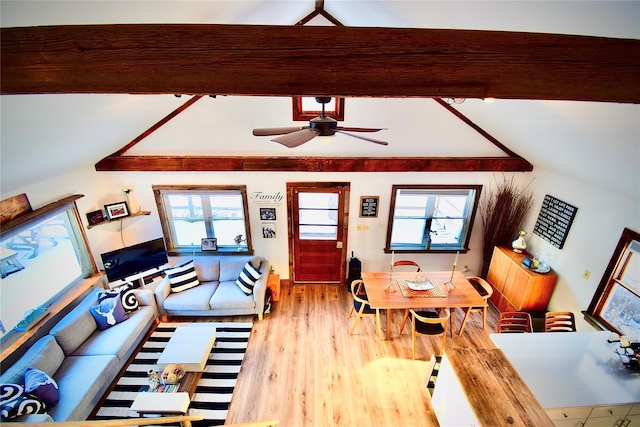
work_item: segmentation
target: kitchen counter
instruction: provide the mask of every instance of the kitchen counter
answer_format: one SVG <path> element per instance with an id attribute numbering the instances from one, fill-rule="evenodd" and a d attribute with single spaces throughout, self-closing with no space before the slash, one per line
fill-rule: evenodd
<path id="1" fill-rule="evenodd" d="M 558 408 L 630 404 L 640 402 L 640 374 L 624 367 L 619 356 L 615 352 L 620 343 L 607 343 L 610 331 L 595 332 L 542 333 L 522 334 L 490 334 L 497 347 L 501 349 L 532 392 L 545 409 Z"/>
<path id="2" fill-rule="evenodd" d="M 441 426 L 554 426 L 550 418 L 501 350 L 497 349 L 460 349 L 447 349 L 443 356 L 432 399 L 432 404 Z"/>

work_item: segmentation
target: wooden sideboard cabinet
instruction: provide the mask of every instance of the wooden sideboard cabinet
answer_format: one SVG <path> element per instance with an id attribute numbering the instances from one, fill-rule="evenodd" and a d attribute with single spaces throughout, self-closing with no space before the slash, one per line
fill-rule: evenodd
<path id="1" fill-rule="evenodd" d="M 522 260 L 529 254 L 519 254 L 506 247 L 495 247 L 486 280 L 492 285 L 494 292 L 490 299 L 491 303 L 501 312 L 508 311 L 517 311 L 538 312 L 545 311 L 556 284 L 557 276 L 553 270 L 543 274 L 535 272 L 522 265 Z"/>

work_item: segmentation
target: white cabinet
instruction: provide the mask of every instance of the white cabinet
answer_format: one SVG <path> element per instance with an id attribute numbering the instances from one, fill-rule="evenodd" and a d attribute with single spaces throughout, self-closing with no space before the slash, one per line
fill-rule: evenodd
<path id="1" fill-rule="evenodd" d="M 640 408 L 640 404 L 635 405 L 628 404 L 624 405 L 614 405 L 590 407 L 557 408 L 547 409 L 547 413 L 554 423 L 556 427 L 640 427 Z"/>
<path id="2" fill-rule="evenodd" d="M 579 407 L 575 408 L 559 408 L 547 409 L 547 413 L 554 423 L 556 427 L 583 427 L 585 422 L 591 411 L 591 407 Z"/>

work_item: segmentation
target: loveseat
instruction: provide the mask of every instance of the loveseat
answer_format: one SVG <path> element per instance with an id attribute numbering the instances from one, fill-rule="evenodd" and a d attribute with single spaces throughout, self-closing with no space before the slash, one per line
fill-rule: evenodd
<path id="1" fill-rule="evenodd" d="M 157 305 L 152 291 L 148 289 L 127 289 L 127 295 L 117 294 L 99 304 L 98 294 L 106 290 L 92 290 L 81 302 L 66 315 L 44 336 L 37 341 L 10 367 L 2 366 L 0 381 L 4 391 L 16 389 L 15 385 L 25 386 L 25 373 L 31 368 L 31 372 L 42 372 L 53 379 L 57 385 L 58 403 L 47 405 L 45 414 L 23 415 L 12 420 L 26 422 L 67 421 L 81 421 L 87 418 L 157 319 Z M 115 309 L 116 303 L 112 298 L 127 299 L 123 309 Z M 114 306 L 113 317 L 103 309 Z M 95 314 L 99 306 L 105 315 Z M 3 395 L 3 407 L 7 402 Z M 49 393 L 52 389 L 44 390 L 39 390 Z M 94 314 L 89 310 L 93 307 Z"/>
<path id="2" fill-rule="evenodd" d="M 173 268 L 165 271 L 166 275 L 155 289 L 155 293 L 159 315 L 164 319 L 170 316 L 214 316 L 247 315 L 256 314 L 261 321 L 264 312 L 267 283 L 270 266 L 268 260 L 257 256 L 241 255 L 218 255 L 214 256 L 201 255 L 197 256 L 180 256 L 170 257 L 169 263 Z M 247 267 L 248 262 L 257 279 L 246 288 L 239 286 L 237 282 Z"/>

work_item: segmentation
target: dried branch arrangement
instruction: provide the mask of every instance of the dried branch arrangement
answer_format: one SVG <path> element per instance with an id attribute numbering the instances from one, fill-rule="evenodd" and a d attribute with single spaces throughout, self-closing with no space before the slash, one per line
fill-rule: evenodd
<path id="1" fill-rule="evenodd" d="M 519 189 L 514 182 L 514 177 L 508 180 L 503 176 L 502 182 L 496 182 L 495 189 L 489 189 L 483 193 L 480 204 L 480 212 L 483 229 L 483 264 L 482 277 L 486 277 L 489 263 L 495 246 L 510 246 L 521 227 L 524 220 L 533 203 L 533 196 L 531 192 L 525 192 L 528 186 L 523 189 Z"/>

